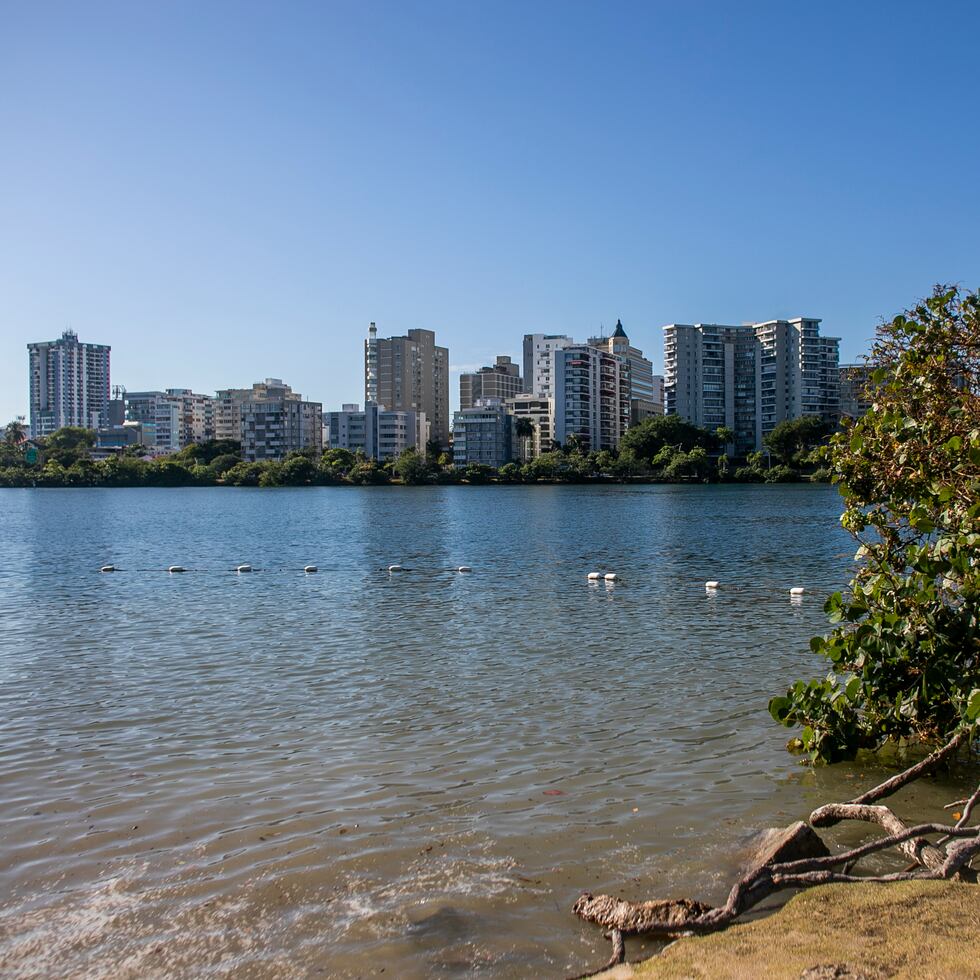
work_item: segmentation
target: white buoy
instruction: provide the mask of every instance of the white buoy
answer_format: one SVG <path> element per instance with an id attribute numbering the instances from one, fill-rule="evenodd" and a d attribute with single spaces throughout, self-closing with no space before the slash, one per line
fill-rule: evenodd
<path id="1" fill-rule="evenodd" d="M 457 567 L 457 573 L 472 573 L 472 568 L 466 565 Z"/>
<path id="2" fill-rule="evenodd" d="M 588 580 L 592 581 L 599 580 L 603 575 L 599 572 L 589 572 L 588 575 Z"/>
<path id="3" fill-rule="evenodd" d="M 181 566 L 177 565 L 173 565 L 168 568 L 168 573 L 181 573 L 185 572 L 185 568 Z"/>
<path id="4" fill-rule="evenodd" d="M 715 590 L 719 588 L 721 582 L 714 580 L 705 582 L 705 588 L 708 590 Z"/>
<path id="5" fill-rule="evenodd" d="M 605 574 L 604 578 L 606 581 L 613 582 L 618 581 L 619 577 L 616 573 L 610 572 Z"/>
<path id="6" fill-rule="evenodd" d="M 399 572 L 403 570 L 402 566 L 397 564 L 389 565 L 387 570 L 390 572 Z"/>
<path id="7" fill-rule="evenodd" d="M 114 565 L 105 565 L 100 568 L 100 572 L 107 573 L 113 572 L 116 570 Z"/>
<path id="8" fill-rule="evenodd" d="M 304 567 L 304 572 L 310 574 L 318 572 L 318 567 L 315 565 L 308 565 Z"/>
<path id="9" fill-rule="evenodd" d="M 237 567 L 236 570 L 239 573 L 247 573 L 252 571 L 252 565 L 244 564 Z"/>
<path id="10" fill-rule="evenodd" d="M 791 596 L 802 596 L 805 592 L 805 588 L 801 587 L 793 587 L 789 590 Z"/>

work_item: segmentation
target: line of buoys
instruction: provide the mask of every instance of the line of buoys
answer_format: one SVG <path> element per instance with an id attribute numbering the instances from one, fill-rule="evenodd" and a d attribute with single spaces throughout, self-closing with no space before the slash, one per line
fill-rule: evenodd
<path id="1" fill-rule="evenodd" d="M 105 565 L 100 568 L 100 572 L 105 573 L 110 573 L 116 571 L 116 567 L 113 565 Z"/>
<path id="2" fill-rule="evenodd" d="M 459 573 L 471 573 L 473 569 L 469 566 L 462 565 L 464 566 L 460 566 L 455 570 Z"/>
<path id="3" fill-rule="evenodd" d="M 613 572 L 609 572 L 604 575 L 605 581 L 610 582 L 614 582 L 619 580 L 619 576 Z"/>
<path id="4" fill-rule="evenodd" d="M 248 564 L 243 564 L 236 567 L 236 572 L 241 573 L 248 573 L 252 571 L 252 566 Z"/>
<path id="5" fill-rule="evenodd" d="M 805 594 L 805 587 L 793 587 L 789 590 L 791 596 L 801 596 Z"/>
<path id="6" fill-rule="evenodd" d="M 596 571 L 588 573 L 588 580 L 593 581 L 598 580 L 602 578 L 602 573 Z"/>
<path id="7" fill-rule="evenodd" d="M 303 569 L 305 573 L 310 574 L 318 572 L 318 567 L 315 565 L 306 565 Z"/>
<path id="8" fill-rule="evenodd" d="M 397 564 L 393 564 L 388 566 L 387 571 L 390 572 L 398 572 L 403 571 L 403 566 Z"/>
<path id="9" fill-rule="evenodd" d="M 705 582 L 705 590 L 712 591 L 717 590 L 720 586 L 720 582 L 716 580 L 712 580 Z"/>
<path id="10" fill-rule="evenodd" d="M 167 568 L 169 573 L 182 573 L 186 571 L 184 567 L 177 565 L 172 565 Z"/>

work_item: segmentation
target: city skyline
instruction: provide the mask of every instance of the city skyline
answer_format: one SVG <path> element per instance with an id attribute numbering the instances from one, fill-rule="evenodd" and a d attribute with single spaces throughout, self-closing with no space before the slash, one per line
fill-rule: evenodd
<path id="1" fill-rule="evenodd" d="M 0 351 L 71 330 L 114 349 L 113 375 L 135 390 L 173 384 L 199 391 L 276 375 L 330 405 L 361 400 L 359 339 L 372 319 L 386 335 L 433 329 L 455 355 L 450 386 L 455 406 L 458 374 L 520 351 L 500 340 L 537 332 L 587 338 L 621 319 L 662 374 L 660 327 L 671 322 L 737 323 L 819 315 L 847 362 L 866 349 L 875 327 L 942 280 L 972 285 L 980 265 L 974 175 L 980 134 L 964 124 L 938 155 L 927 138 L 938 104 L 950 119 L 969 119 L 979 90 L 970 45 L 980 14 L 972 3 L 947 3 L 944 18 L 913 4 L 870 4 L 838 10 L 770 4 L 517 5 L 294 4 L 284 12 L 261 4 L 147 7 L 105 3 L 15 7 L 7 12 L 0 61 L 3 215 L 0 243 Z M 0 358 L 0 412 L 6 418 L 27 411 L 19 356 Z M 930 52 L 920 70 L 882 70 L 911 50 Z"/>

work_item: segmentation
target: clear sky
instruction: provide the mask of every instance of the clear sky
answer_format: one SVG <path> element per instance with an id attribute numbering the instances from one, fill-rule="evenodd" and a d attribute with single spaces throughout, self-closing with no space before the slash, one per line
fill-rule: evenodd
<path id="1" fill-rule="evenodd" d="M 368 321 L 376 320 L 382 337 L 425 326 L 450 347 L 453 369 L 476 367 L 500 352 L 518 356 L 525 331 L 567 333 L 582 339 L 621 317 L 631 338 L 662 366 L 662 325 L 669 322 L 732 322 L 801 315 L 822 317 L 824 333 L 841 336 L 846 360 L 864 350 L 879 318 L 898 312 L 940 280 L 980 286 L 980 3 L 864 2 L 497 2 L 184 2 L 64 3 L 0 0 L 0 422 L 27 410 L 27 342 L 57 337 L 69 324 L 83 340 L 112 344 L 112 380 L 131 388 L 189 387 L 205 392 L 277 375 L 328 409 L 363 399 L 362 352 Z"/>

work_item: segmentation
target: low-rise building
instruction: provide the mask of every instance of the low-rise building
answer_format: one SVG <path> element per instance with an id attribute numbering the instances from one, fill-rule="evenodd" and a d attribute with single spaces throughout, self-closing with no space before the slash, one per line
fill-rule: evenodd
<path id="1" fill-rule="evenodd" d="M 455 467 L 461 468 L 474 464 L 481 464 L 497 468 L 515 460 L 515 449 L 517 442 L 515 418 L 500 401 L 481 400 L 476 406 L 455 413 L 453 427 L 453 455 Z"/>
<path id="2" fill-rule="evenodd" d="M 118 454 L 129 448 L 140 447 L 145 450 L 146 455 L 157 455 L 155 425 L 150 422 L 138 422 L 130 421 L 96 430 L 96 440 L 91 452 L 92 459 L 105 459 Z"/>
<path id="3" fill-rule="evenodd" d="M 341 448 L 354 452 L 361 451 L 366 457 L 381 461 L 395 458 L 407 449 L 413 448 L 420 452 L 424 452 L 430 436 L 430 424 L 424 412 L 410 411 L 392 411 L 377 403 L 368 403 L 362 412 L 358 404 L 344 404 L 341 411 L 327 412 L 324 417 L 324 445 L 329 448 Z"/>

